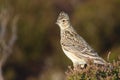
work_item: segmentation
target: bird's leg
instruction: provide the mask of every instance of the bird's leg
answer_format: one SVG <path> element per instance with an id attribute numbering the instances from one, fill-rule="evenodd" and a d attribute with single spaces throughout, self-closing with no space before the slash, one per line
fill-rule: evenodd
<path id="1" fill-rule="evenodd" d="M 77 64 L 73 63 L 74 69 L 75 70 L 77 70 L 78 66 Z"/>
<path id="2" fill-rule="evenodd" d="M 86 67 L 86 64 L 82 64 L 78 65 L 77 64 L 73 64 L 74 68 L 74 70 L 76 70 L 80 68 L 82 68 L 82 69 Z"/>

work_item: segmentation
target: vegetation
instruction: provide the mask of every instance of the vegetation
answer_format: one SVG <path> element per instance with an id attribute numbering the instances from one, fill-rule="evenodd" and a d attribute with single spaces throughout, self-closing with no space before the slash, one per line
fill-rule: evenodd
<path id="1" fill-rule="evenodd" d="M 85 68 L 81 68 L 79 67 L 75 69 L 75 70 L 70 67 L 69 68 L 67 72 L 66 71 L 67 78 L 66 76 L 66 80 L 119 80 L 120 78 L 120 57 L 118 60 L 114 61 L 111 62 L 113 63 L 110 63 L 104 66 L 102 65 L 97 65 L 92 63 L 88 63 L 90 64 Z"/>

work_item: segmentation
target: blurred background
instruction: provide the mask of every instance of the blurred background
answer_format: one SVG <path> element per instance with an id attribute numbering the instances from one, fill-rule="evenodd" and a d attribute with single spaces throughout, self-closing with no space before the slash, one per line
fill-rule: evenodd
<path id="1" fill-rule="evenodd" d="M 72 65 L 72 63 L 64 54 L 61 48 L 60 43 L 60 30 L 58 26 L 55 23 L 59 13 L 62 11 L 64 11 L 69 14 L 71 21 L 71 22 L 75 29 L 99 54 L 102 57 L 106 60 L 108 52 L 111 52 L 110 56 L 110 60 L 116 59 L 120 54 L 120 0 L 0 0 L 0 9 L 4 8 L 12 8 L 13 12 L 13 15 L 18 15 L 20 16 L 18 21 L 17 28 L 17 40 L 14 45 L 12 54 L 9 57 L 3 67 L 3 75 L 5 79 L 6 80 L 64 80 L 65 78 L 65 71 L 67 70 L 68 66 Z"/>

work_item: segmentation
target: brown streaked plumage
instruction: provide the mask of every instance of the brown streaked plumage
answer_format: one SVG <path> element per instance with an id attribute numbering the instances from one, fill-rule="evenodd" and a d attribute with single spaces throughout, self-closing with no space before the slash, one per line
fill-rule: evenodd
<path id="1" fill-rule="evenodd" d="M 100 64 L 106 64 L 106 61 L 100 57 L 99 56 L 97 53 L 97 52 L 94 51 L 93 48 L 91 48 L 85 40 L 79 35 L 77 33 L 73 28 L 71 24 L 70 23 L 69 17 L 65 12 L 61 12 L 59 15 L 56 23 L 59 25 L 60 29 L 61 41 L 60 40 L 62 48 L 66 56 L 73 62 L 73 66 L 76 67 L 77 65 L 81 65 L 82 68 L 85 64 L 87 64 L 88 59 L 91 59 L 95 62 L 93 63 Z"/>

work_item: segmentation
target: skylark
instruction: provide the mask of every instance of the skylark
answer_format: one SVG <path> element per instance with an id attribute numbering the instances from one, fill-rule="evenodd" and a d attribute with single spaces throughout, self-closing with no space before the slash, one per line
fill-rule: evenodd
<path id="1" fill-rule="evenodd" d="M 97 53 L 97 52 L 94 51 L 93 48 L 91 48 L 85 40 L 78 34 L 77 33 L 73 28 L 70 22 L 68 14 L 64 13 L 66 12 L 61 12 L 58 17 L 56 24 L 58 24 L 60 28 L 60 33 L 61 39 L 60 44 L 61 42 L 62 49 L 65 54 L 73 63 L 74 68 L 79 65 L 82 67 L 84 67 L 85 64 L 87 64 L 88 60 L 92 59 L 95 64 L 106 64 L 106 61 L 100 57 L 99 56 Z"/>

